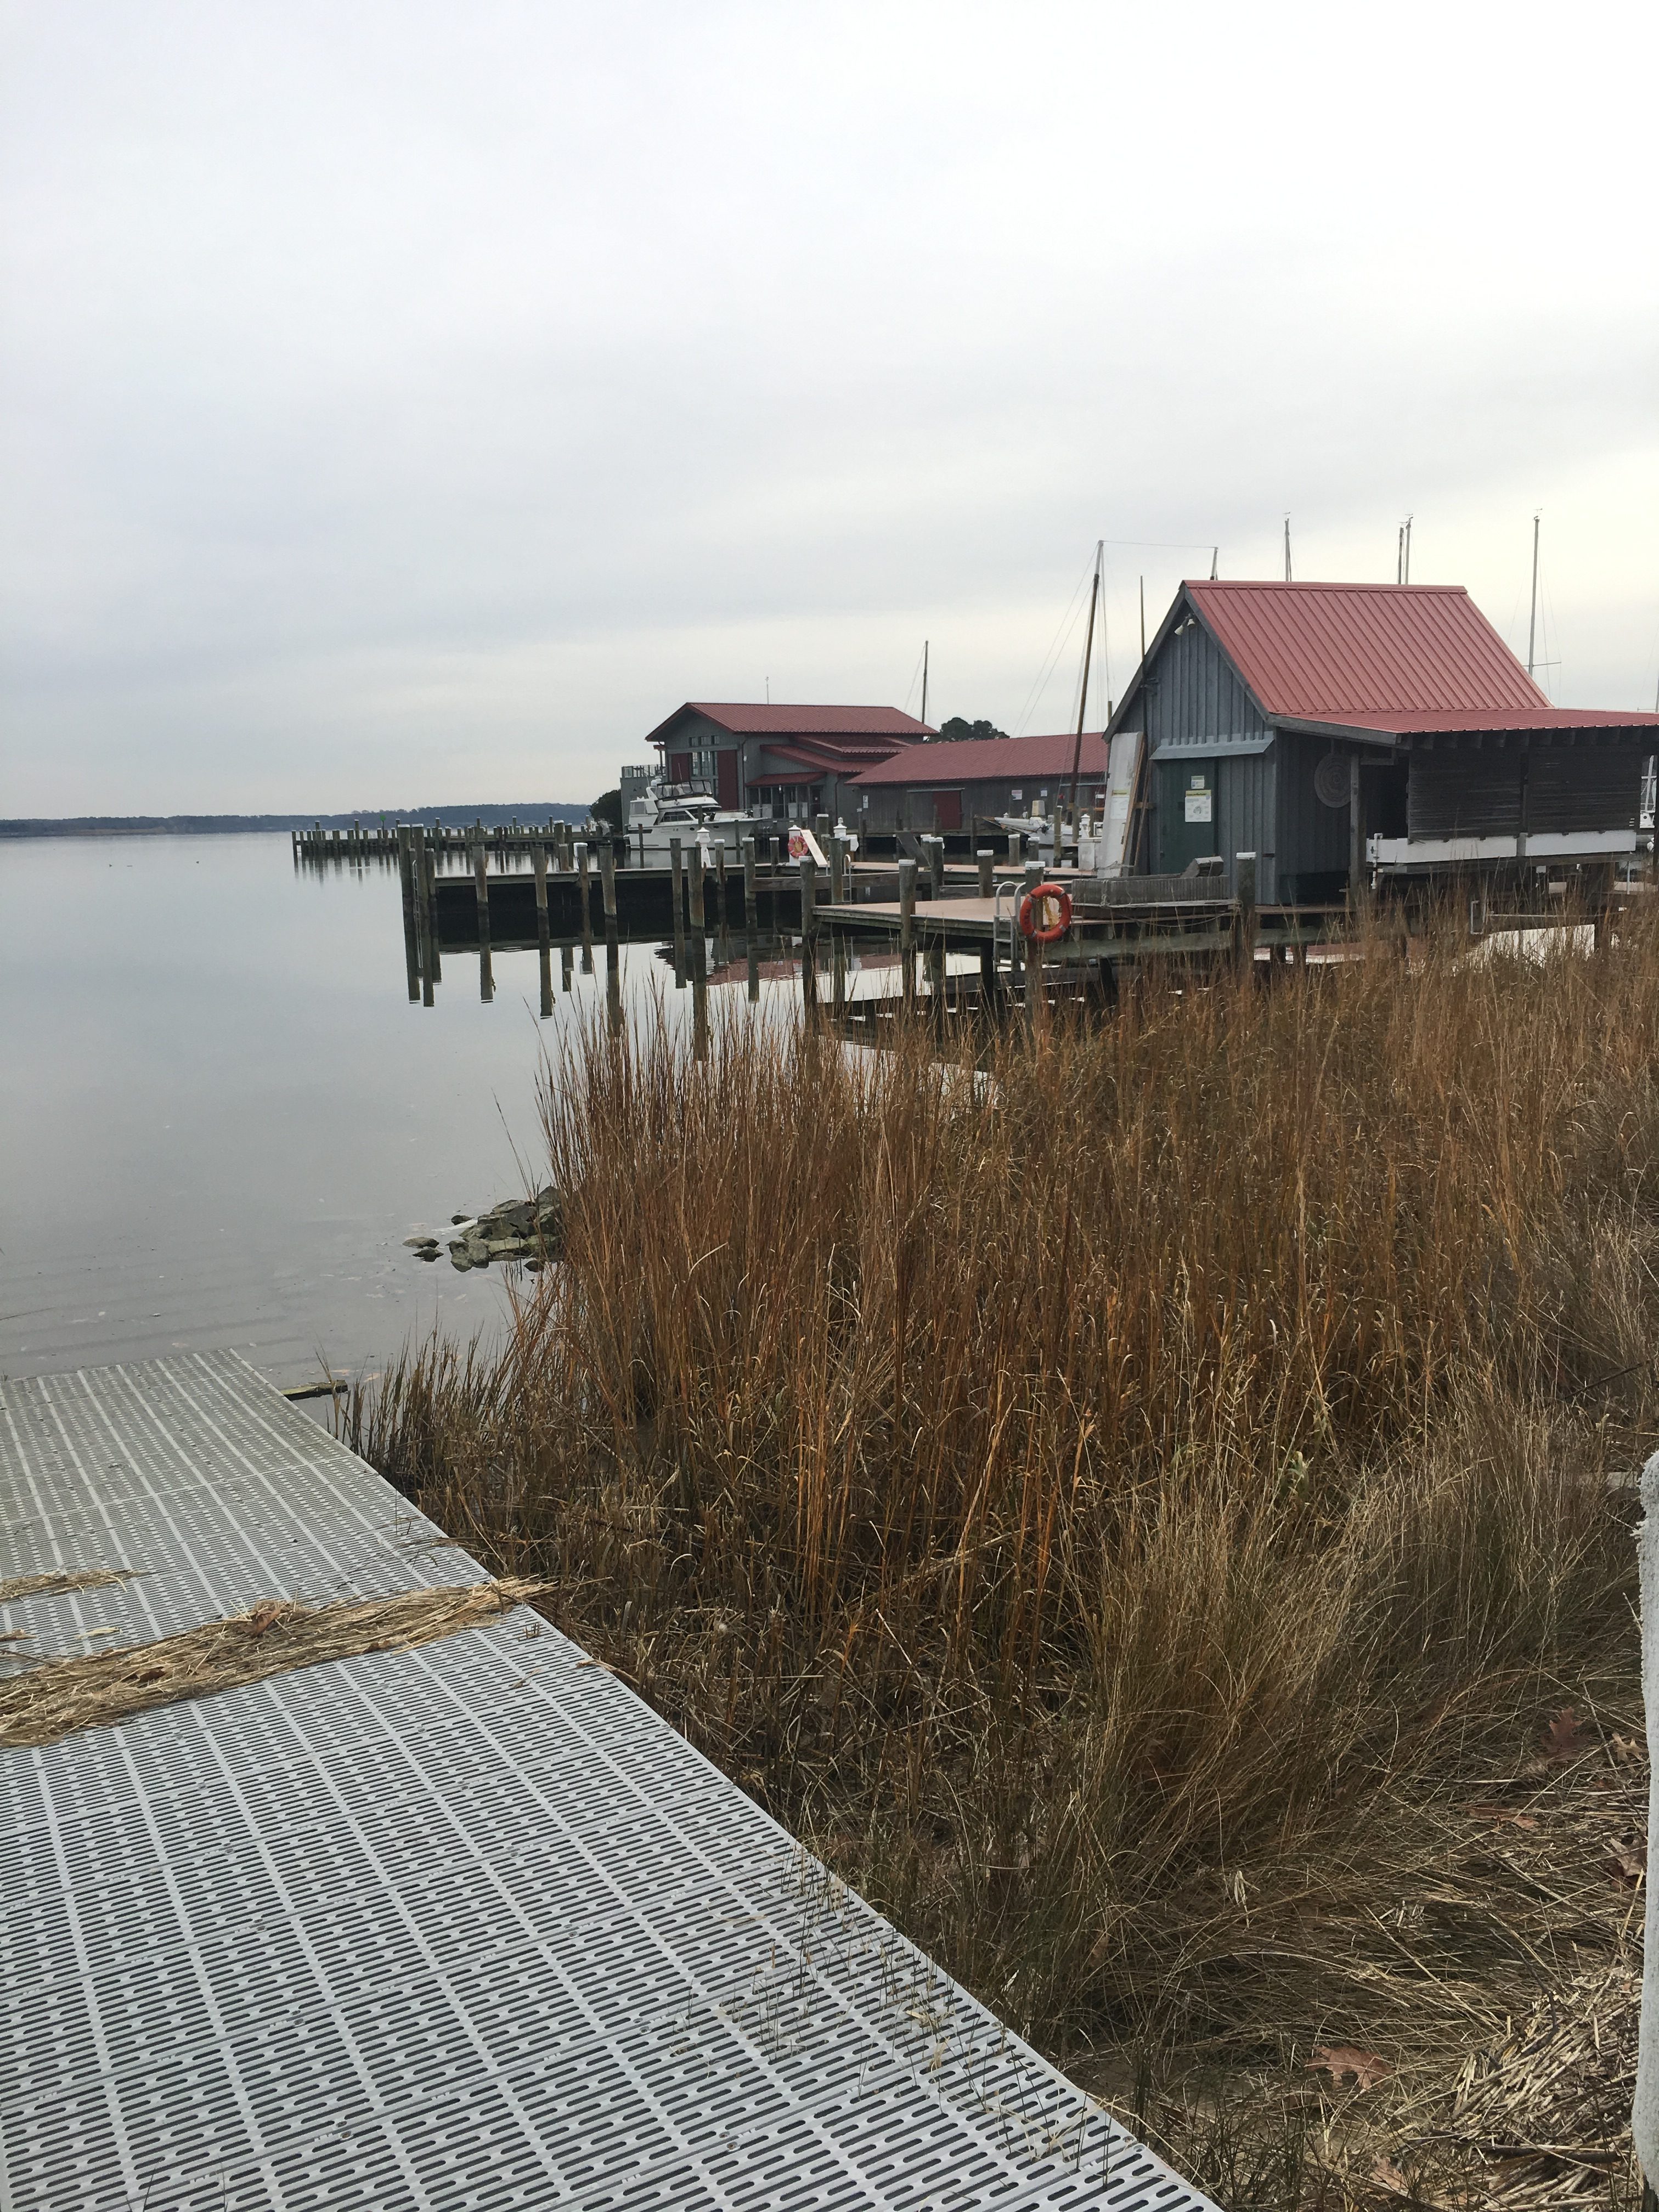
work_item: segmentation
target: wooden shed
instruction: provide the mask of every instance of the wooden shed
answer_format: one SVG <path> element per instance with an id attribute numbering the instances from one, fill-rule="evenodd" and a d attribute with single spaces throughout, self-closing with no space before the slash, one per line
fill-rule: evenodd
<path id="1" fill-rule="evenodd" d="M 809 821 L 819 811 L 851 819 L 858 799 L 847 787 L 865 770 L 932 735 L 928 725 L 892 707 L 686 702 L 653 732 L 647 742 L 657 747 L 667 783 L 700 786 L 727 809 L 767 812 L 781 820 Z"/>
<path id="2" fill-rule="evenodd" d="M 1339 899 L 1356 880 L 1610 861 L 1636 850 L 1644 763 L 1659 744 L 1659 715 L 1553 708 L 1462 586 L 1190 580 L 1182 585 L 1109 726 L 1145 733 L 1148 781 L 1138 869 L 1177 874 L 1196 859 L 1219 857 L 1231 881 L 1239 852 L 1255 854 L 1257 896 L 1266 903 Z"/>
<path id="3" fill-rule="evenodd" d="M 1029 811 L 1035 800 L 1049 814 L 1069 795 L 1073 758 L 1079 761 L 1078 801 L 1079 810 L 1101 811 L 1108 757 L 1101 732 L 1088 732 L 1079 744 L 1076 732 L 929 744 L 903 749 L 859 775 L 855 786 L 858 815 L 848 821 L 862 832 L 882 836 L 902 829 L 944 834 L 972 833 L 1000 815 Z"/>

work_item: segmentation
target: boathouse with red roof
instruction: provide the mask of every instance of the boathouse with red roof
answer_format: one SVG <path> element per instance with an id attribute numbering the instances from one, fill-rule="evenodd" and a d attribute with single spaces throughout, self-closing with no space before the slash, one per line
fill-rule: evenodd
<path id="1" fill-rule="evenodd" d="M 858 818 L 848 823 L 866 834 L 889 835 L 901 829 L 946 835 L 985 833 L 1001 814 L 1029 811 L 1035 800 L 1048 813 L 1069 799 L 1074 759 L 1077 766 L 1079 809 L 1099 814 L 1104 799 L 1108 756 L 1101 732 L 1085 732 L 1079 743 L 1076 732 L 946 742 L 903 748 L 857 777 Z"/>
<path id="2" fill-rule="evenodd" d="M 809 820 L 819 811 L 851 819 L 858 795 L 848 788 L 860 774 L 933 734 L 927 725 L 893 707 L 686 702 L 654 730 L 647 742 L 658 748 L 665 781 L 704 787 L 726 808 L 768 811 L 783 820 Z"/>
<path id="3" fill-rule="evenodd" d="M 1180 873 L 1194 861 L 1218 856 L 1231 882 L 1239 853 L 1255 854 L 1257 896 L 1265 902 L 1334 900 L 1361 880 L 1534 867 L 1606 866 L 1637 849 L 1643 764 L 1659 746 L 1659 714 L 1554 708 L 1462 586 L 1192 580 L 1183 583 L 1108 728 L 1145 733 L 1142 830 L 1132 864 L 1139 872 Z"/>

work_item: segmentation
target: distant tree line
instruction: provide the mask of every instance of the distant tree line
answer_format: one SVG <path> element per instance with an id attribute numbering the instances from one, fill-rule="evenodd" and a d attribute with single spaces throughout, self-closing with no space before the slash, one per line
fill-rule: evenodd
<path id="1" fill-rule="evenodd" d="M 1007 735 L 988 720 L 977 720 L 970 722 L 960 716 L 952 716 L 939 727 L 936 742 L 979 741 L 1002 738 Z"/>

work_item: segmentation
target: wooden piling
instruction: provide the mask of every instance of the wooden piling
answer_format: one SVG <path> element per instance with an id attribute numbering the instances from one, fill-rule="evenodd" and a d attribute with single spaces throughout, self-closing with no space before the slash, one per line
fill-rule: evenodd
<path id="1" fill-rule="evenodd" d="M 745 933 L 751 941 L 757 929 L 757 904 L 756 851 L 756 839 L 752 836 L 743 838 L 741 847 L 744 884 L 744 911 Z"/>
<path id="2" fill-rule="evenodd" d="M 693 1028 L 694 1057 L 698 1062 L 706 1060 L 708 1054 L 709 1040 L 706 939 L 700 929 L 693 936 L 691 945 L 691 973 L 694 1024 Z"/>
<path id="3" fill-rule="evenodd" d="M 574 847 L 575 870 L 578 879 L 581 945 L 581 970 L 586 975 L 593 972 L 592 953 L 593 939 L 592 924 L 589 849 L 586 841 L 578 841 Z"/>
<path id="4" fill-rule="evenodd" d="M 412 855 L 409 833 L 400 828 L 398 838 L 398 857 L 406 966 L 406 980 L 410 1003 L 418 1003 L 420 996 L 420 962 Z"/>
<path id="5" fill-rule="evenodd" d="M 600 844 L 599 853 L 605 936 L 608 948 L 616 946 L 618 941 L 618 922 L 614 848 L 608 835 Z"/>
<path id="6" fill-rule="evenodd" d="M 728 950 L 726 858 L 724 836 L 715 853 L 718 933 L 723 959 Z"/>
<path id="7" fill-rule="evenodd" d="M 992 848 L 979 848 L 976 853 L 979 896 L 990 899 L 994 894 L 994 855 Z"/>
<path id="8" fill-rule="evenodd" d="M 691 852 L 688 857 L 690 871 L 690 921 L 692 935 L 701 939 L 705 932 L 705 854 L 702 846 L 694 841 Z"/>
<path id="9" fill-rule="evenodd" d="M 493 1000 L 493 969 L 491 953 L 488 878 L 488 853 L 484 837 L 481 829 L 473 848 L 473 869 L 476 891 L 479 956 L 480 999 L 486 1002 Z"/>
<path id="10" fill-rule="evenodd" d="M 1256 854 L 1253 851 L 1235 855 L 1237 910 L 1234 923 L 1234 955 L 1239 974 L 1247 982 L 1254 979 L 1258 929 L 1256 899 Z"/>
<path id="11" fill-rule="evenodd" d="M 415 918 L 417 954 L 421 970 L 421 1001 L 425 1008 L 433 1007 L 434 987 L 438 974 L 435 915 L 428 890 L 431 864 L 422 828 L 416 824 L 411 831 L 411 857 L 416 907 Z"/>
<path id="12" fill-rule="evenodd" d="M 804 854 L 799 860 L 803 1002 L 809 1016 L 815 1012 L 817 1000 L 816 962 L 817 923 L 816 907 L 816 864 L 810 854 Z"/>
<path id="13" fill-rule="evenodd" d="M 673 961 L 677 989 L 684 988 L 686 977 L 686 937 L 684 903 L 684 858 L 681 842 L 678 838 L 670 838 L 670 852 Z"/>
<path id="14" fill-rule="evenodd" d="M 1041 948 L 1032 940 L 1026 940 L 1018 926 L 1018 899 L 1012 936 L 1016 973 L 1023 979 L 1023 1012 L 1029 1030 L 1037 1020 L 1042 984 Z M 1044 881 L 1045 871 L 1040 858 L 1026 860 L 1024 864 L 1023 890 L 1025 894 L 1034 890 Z"/>
<path id="15" fill-rule="evenodd" d="M 916 993 L 915 912 L 917 862 L 907 857 L 899 860 L 897 871 L 901 915 L 900 944 L 903 1005 L 907 1012 L 915 1010 Z"/>
<path id="16" fill-rule="evenodd" d="M 568 943 L 562 943 L 560 949 L 561 964 L 561 988 L 563 994 L 570 994 L 573 986 L 573 957 L 571 945 Z"/>
<path id="17" fill-rule="evenodd" d="M 945 854 L 945 843 L 942 836 L 931 835 L 923 836 L 921 841 L 926 854 L 930 879 L 930 896 L 936 901 L 941 896 Z"/>
<path id="18" fill-rule="evenodd" d="M 623 1013 L 620 985 L 619 947 L 616 937 L 608 937 L 605 947 L 607 1009 L 610 1030 L 613 1036 L 620 1036 L 623 1030 Z"/>

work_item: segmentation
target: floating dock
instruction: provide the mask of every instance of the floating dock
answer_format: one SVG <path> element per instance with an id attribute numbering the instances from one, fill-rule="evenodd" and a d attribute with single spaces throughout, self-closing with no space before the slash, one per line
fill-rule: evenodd
<path id="1" fill-rule="evenodd" d="M 5 2054 L 0 2063 L 0 2202 L 11 2212 L 280 2212 L 324 2206 L 386 2212 L 541 2206 L 754 2212 L 763 2207 L 1206 2211 L 1199 2197 L 842 1885 L 605 1669 L 523 1607 L 439 1642 L 303 1668 L 0 1756 Z M 177 1634 L 285 1595 L 317 1602 L 487 1580 L 476 1561 L 233 1354 L 216 1352 L 0 1385 L 0 1576 L 131 1569 L 125 1583 L 5 1605 L 31 1663 Z"/>

